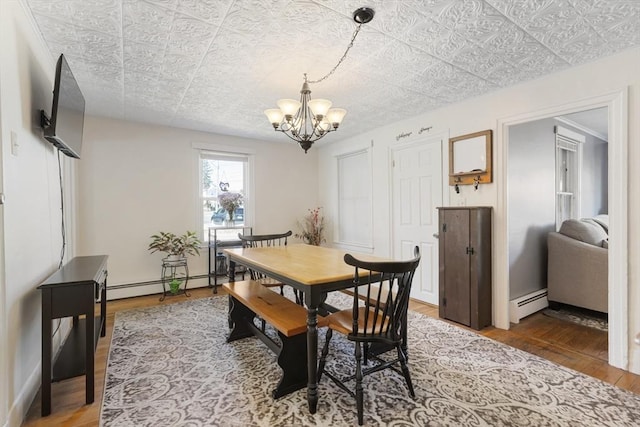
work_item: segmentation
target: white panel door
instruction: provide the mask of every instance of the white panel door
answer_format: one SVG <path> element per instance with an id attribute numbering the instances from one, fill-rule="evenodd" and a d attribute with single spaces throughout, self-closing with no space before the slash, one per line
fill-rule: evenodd
<path id="1" fill-rule="evenodd" d="M 392 185 L 393 249 L 395 258 L 406 259 L 412 258 L 414 246 L 419 246 L 422 258 L 412 285 L 411 297 L 434 305 L 438 305 L 438 243 L 434 236 L 438 231 L 438 216 L 436 207 L 442 206 L 442 138 L 435 138 L 392 150 Z"/>

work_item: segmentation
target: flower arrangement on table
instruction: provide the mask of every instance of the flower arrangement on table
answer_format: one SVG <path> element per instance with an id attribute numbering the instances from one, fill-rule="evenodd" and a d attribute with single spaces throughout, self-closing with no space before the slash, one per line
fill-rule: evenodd
<path id="1" fill-rule="evenodd" d="M 234 213 L 237 208 L 242 205 L 243 199 L 243 194 L 235 192 L 230 192 L 226 191 L 218 195 L 218 200 L 223 209 L 227 211 L 229 215 L 229 220 L 233 222 Z"/>
<path id="2" fill-rule="evenodd" d="M 321 206 L 313 209 L 309 209 L 309 213 L 304 217 L 302 222 L 298 222 L 298 227 L 301 231 L 293 236 L 300 238 L 306 243 L 311 245 L 320 246 L 320 244 L 326 242 L 326 240 L 324 236 L 325 222 L 324 216 L 320 214 Z"/>

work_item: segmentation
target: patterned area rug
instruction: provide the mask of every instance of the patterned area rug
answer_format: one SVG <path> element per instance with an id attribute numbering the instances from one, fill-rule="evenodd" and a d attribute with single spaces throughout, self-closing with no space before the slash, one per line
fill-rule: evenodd
<path id="1" fill-rule="evenodd" d="M 305 389 L 276 400 L 271 399 L 271 392 L 280 377 L 274 356 L 262 342 L 253 337 L 227 344 L 227 299 L 222 296 L 117 313 L 108 362 L 100 426 L 344 426 L 357 425 L 355 401 L 326 377 L 320 382 L 317 414 L 308 413 Z M 524 352 L 438 320 L 410 312 L 409 363 L 416 394 L 416 399 L 410 398 L 402 377 L 394 371 L 387 370 L 365 377 L 365 426 L 632 426 L 640 420 L 640 396 L 631 393 Z M 333 372 L 343 372 L 353 366 L 353 346 L 338 334 L 334 334 L 328 366 Z M 350 301 L 339 295 L 327 301 L 336 306 L 346 307 Z M 320 344 L 324 341 L 324 330 L 320 330 Z"/>
<path id="2" fill-rule="evenodd" d="M 591 313 L 578 309 L 567 307 L 562 307 L 558 309 L 547 308 L 543 310 L 543 314 L 547 316 L 566 321 L 602 331 L 608 331 L 608 322 L 604 313 L 600 316 L 594 315 Z"/>

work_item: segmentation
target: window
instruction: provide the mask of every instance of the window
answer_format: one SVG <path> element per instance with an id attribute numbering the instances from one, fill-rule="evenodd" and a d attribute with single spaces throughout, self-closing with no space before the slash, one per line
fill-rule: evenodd
<path id="1" fill-rule="evenodd" d="M 249 204 L 248 179 L 248 155 L 206 151 L 200 151 L 199 161 L 200 165 L 200 203 L 202 214 L 201 222 L 202 226 L 202 237 L 205 243 L 208 239 L 208 231 L 210 227 L 221 227 L 230 225 L 229 213 L 219 204 L 218 196 L 222 193 L 238 193 L 242 195 L 241 203 L 235 211 L 232 224 L 236 226 L 243 226 L 247 221 L 245 207 Z"/>
<path id="2" fill-rule="evenodd" d="M 339 216 L 338 227 L 338 239 L 339 243 L 355 246 L 370 248 L 373 246 L 372 240 L 372 204 L 371 199 L 372 185 L 371 168 L 369 150 L 364 150 L 339 156 L 337 160 L 338 166 L 338 212 Z"/>
<path id="3" fill-rule="evenodd" d="M 560 126 L 556 126 L 556 230 L 557 232 L 565 219 L 578 218 L 580 215 L 579 209 L 580 193 L 581 153 L 581 143 L 585 141 L 585 137 Z"/>

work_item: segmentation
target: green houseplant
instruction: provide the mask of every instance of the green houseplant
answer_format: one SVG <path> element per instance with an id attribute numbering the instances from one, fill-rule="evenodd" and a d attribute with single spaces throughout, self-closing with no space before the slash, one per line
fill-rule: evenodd
<path id="1" fill-rule="evenodd" d="M 151 253 L 158 252 L 163 252 L 167 253 L 167 257 L 163 258 L 162 267 L 162 280 L 163 294 L 160 300 L 164 300 L 166 293 L 165 285 L 168 285 L 170 294 L 173 295 L 179 295 L 181 286 L 184 284 L 184 292 L 186 296 L 189 296 L 186 289 L 188 279 L 188 273 L 186 255 L 199 255 L 199 249 L 201 242 L 195 232 L 189 231 L 180 236 L 170 232 L 160 232 L 151 236 L 152 240 L 148 247 Z M 184 268 L 184 274 L 178 275 L 176 270 L 180 268 Z"/>
<path id="2" fill-rule="evenodd" d="M 186 233 L 180 236 L 170 232 L 160 232 L 151 236 L 152 240 L 148 248 L 152 253 L 157 252 L 164 252 L 168 254 L 168 258 L 177 259 L 184 258 L 188 255 L 199 255 L 199 249 L 201 242 L 193 231 L 187 231 Z"/>

